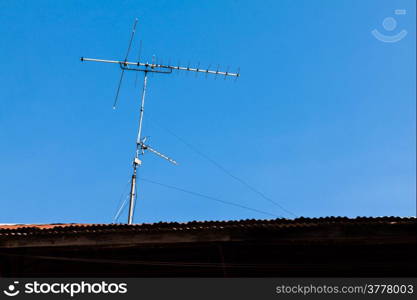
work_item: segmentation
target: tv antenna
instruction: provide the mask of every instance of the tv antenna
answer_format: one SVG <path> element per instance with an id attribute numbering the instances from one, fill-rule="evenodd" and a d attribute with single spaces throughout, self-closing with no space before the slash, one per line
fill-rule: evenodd
<path id="1" fill-rule="evenodd" d="M 124 76 L 124 72 L 127 71 L 143 72 L 144 74 L 143 84 L 140 107 L 139 121 L 136 142 L 135 154 L 132 165 L 133 167 L 133 173 L 131 179 L 129 208 L 127 224 L 133 224 L 135 204 L 137 196 L 136 187 L 137 170 L 142 164 L 140 157 L 144 155 L 145 151 L 149 151 L 158 156 L 176 165 L 176 161 L 154 149 L 146 143 L 146 137 L 142 138 L 142 124 L 143 120 L 145 99 L 147 87 L 148 73 L 165 74 L 171 74 L 173 70 L 193 72 L 207 74 L 205 75 L 211 74 L 217 76 L 232 77 L 238 78 L 240 74 L 227 71 L 220 71 L 218 66 L 216 70 L 204 69 L 199 67 L 193 68 L 188 64 L 187 67 L 176 65 L 157 63 L 153 56 L 152 63 L 140 61 L 140 53 L 137 62 L 128 61 L 128 59 L 136 31 L 136 26 L 138 22 L 137 17 L 134 22 L 126 54 L 124 60 L 110 60 L 80 57 L 82 62 L 86 61 L 116 64 L 121 68 L 121 73 L 113 105 L 113 109 L 115 109 L 117 104 L 120 90 Z"/>

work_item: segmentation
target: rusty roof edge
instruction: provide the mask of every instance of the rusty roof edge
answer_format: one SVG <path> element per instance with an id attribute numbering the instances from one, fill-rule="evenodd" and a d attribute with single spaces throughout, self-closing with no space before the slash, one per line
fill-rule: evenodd
<path id="1" fill-rule="evenodd" d="M 308 218 L 303 217 L 294 219 L 285 219 L 281 218 L 273 219 L 252 219 L 238 220 L 216 221 L 207 221 L 173 222 L 143 223 L 130 225 L 124 224 L 93 224 L 71 223 L 33 224 L 0 225 L 0 235 L 5 235 L 23 233 L 23 234 L 40 233 L 59 233 L 70 232 L 74 233 L 78 232 L 97 231 L 116 231 L 120 230 L 127 231 L 152 231 L 156 230 L 160 231 L 204 229 L 221 229 L 225 227 L 233 228 L 234 227 L 247 227 L 266 226 L 293 227 L 314 226 L 330 224 L 351 224 L 355 225 L 374 224 L 415 223 L 417 217 L 399 217 L 391 216 L 389 217 L 358 217 L 354 218 L 342 217 L 330 217 Z"/>
<path id="2" fill-rule="evenodd" d="M 215 221 L 208 222 L 166 223 L 142 224 L 131 225 L 121 224 L 62 224 L 58 227 L 53 227 L 46 229 L 39 229 L 35 227 L 28 227 L 13 229 L 0 229 L 0 249 L 26 247 L 53 247 L 77 245 L 104 246 L 109 245 L 113 246 L 178 243 L 225 241 L 234 241 L 258 239 L 273 240 L 280 243 L 317 242 L 317 234 L 320 233 L 319 242 L 331 241 L 333 243 L 340 239 L 344 243 L 356 243 L 358 233 L 361 244 L 365 235 L 371 244 L 379 239 L 393 243 L 406 240 L 415 240 L 413 232 L 417 218 L 383 217 L 377 218 L 311 218 L 299 220 L 285 220 L 281 219 L 269 220 Z M 375 231 L 379 233 L 374 236 Z"/>

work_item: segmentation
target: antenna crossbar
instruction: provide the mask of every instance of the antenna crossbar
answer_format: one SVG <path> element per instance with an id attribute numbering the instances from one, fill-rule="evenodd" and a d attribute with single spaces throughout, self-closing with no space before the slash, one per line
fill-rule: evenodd
<path id="1" fill-rule="evenodd" d="M 173 70 L 178 70 L 187 71 L 217 75 L 230 76 L 234 77 L 238 77 L 241 75 L 238 73 L 234 73 L 226 71 L 212 70 L 196 68 L 168 65 L 144 62 L 135 62 L 112 60 L 99 59 L 91 58 L 87 58 L 81 57 L 81 61 L 99 62 L 108 63 L 119 64 L 122 69 L 127 70 L 147 72 L 155 72 L 154 69 L 166 69 L 171 71 L 165 72 L 157 71 L 163 73 L 169 73 Z M 129 66 L 144 67 L 145 69 L 130 68 Z"/>

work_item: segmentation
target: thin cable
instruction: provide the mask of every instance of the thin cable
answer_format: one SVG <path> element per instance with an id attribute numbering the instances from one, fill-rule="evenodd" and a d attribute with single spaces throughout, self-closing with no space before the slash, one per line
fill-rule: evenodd
<path id="1" fill-rule="evenodd" d="M 281 217 L 282 219 L 282 216 L 267 212 L 253 208 L 236 203 L 223 200 L 213 197 L 202 194 L 197 192 L 186 190 L 182 188 L 177 187 L 161 183 L 141 177 L 137 179 L 150 183 L 161 186 L 186 193 L 203 198 L 219 202 L 221 203 L 230 205 L 248 210 L 267 215 L 275 217 Z"/>
<path id="2" fill-rule="evenodd" d="M 118 210 L 113 219 L 113 223 L 115 223 L 119 217 L 124 207 L 126 200 L 126 199 L 122 202 L 123 196 L 125 195 L 127 188 L 131 181 L 130 179 L 129 179 L 124 188 L 121 195 L 120 196 L 118 204 L 119 209 Z"/>
<path id="3" fill-rule="evenodd" d="M 154 120 L 150 118 L 149 120 L 175 137 L 193 151 L 211 163 L 227 175 L 239 182 L 247 188 L 260 196 L 264 199 L 272 203 L 278 207 L 282 210 L 294 217 L 298 217 L 296 214 L 285 208 L 281 205 L 275 201 L 268 197 L 263 193 L 242 179 L 236 176 L 214 160 L 205 154 L 188 142 L 179 136 L 169 129 L 161 125 Z"/>
<path id="4" fill-rule="evenodd" d="M 126 195 L 125 199 L 117 212 L 113 220 L 113 223 L 116 223 L 117 222 L 119 218 L 121 213 L 122 213 L 124 209 L 128 199 L 129 199 L 128 195 Z"/>

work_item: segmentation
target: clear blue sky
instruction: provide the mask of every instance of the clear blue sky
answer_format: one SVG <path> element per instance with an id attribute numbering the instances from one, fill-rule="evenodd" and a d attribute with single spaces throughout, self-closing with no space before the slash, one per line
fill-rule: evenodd
<path id="1" fill-rule="evenodd" d="M 120 107 L 113 112 L 112 104 L 119 75 L 118 65 L 79 62 L 81 56 L 123 60 L 134 18 L 140 18 L 132 60 L 137 54 L 139 38 L 143 40 L 142 58 L 150 60 L 154 53 L 159 61 L 206 66 L 231 66 L 231 71 L 241 67 L 241 78 L 237 81 L 199 77 L 192 74 L 150 76 L 144 123 L 144 134 L 150 136 L 149 144 L 179 161 L 180 166 L 173 166 L 150 153 L 146 154 L 139 176 L 286 217 L 292 217 L 224 173 L 187 147 L 162 127 L 168 128 L 231 172 L 300 217 L 408 215 L 416 215 L 416 9 L 414 0 L 337 0 L 225 1 L 0 1 L 0 53 L 2 61 L 0 71 L 0 223 L 111 222 L 118 207 L 119 199 L 130 177 L 137 123 L 140 86 L 134 87 L 135 74 L 128 74 L 120 96 Z M 141 181 L 135 222 L 141 222 L 269 218 L 262 214 L 187 194 Z M 383 43 L 370 34 L 373 29 L 390 36 L 405 28 L 409 34 L 398 43 Z M 389 33 L 381 23 L 387 17 L 395 17 L 398 27 Z M 394 15 L 394 9 L 407 9 L 407 15 Z"/>

